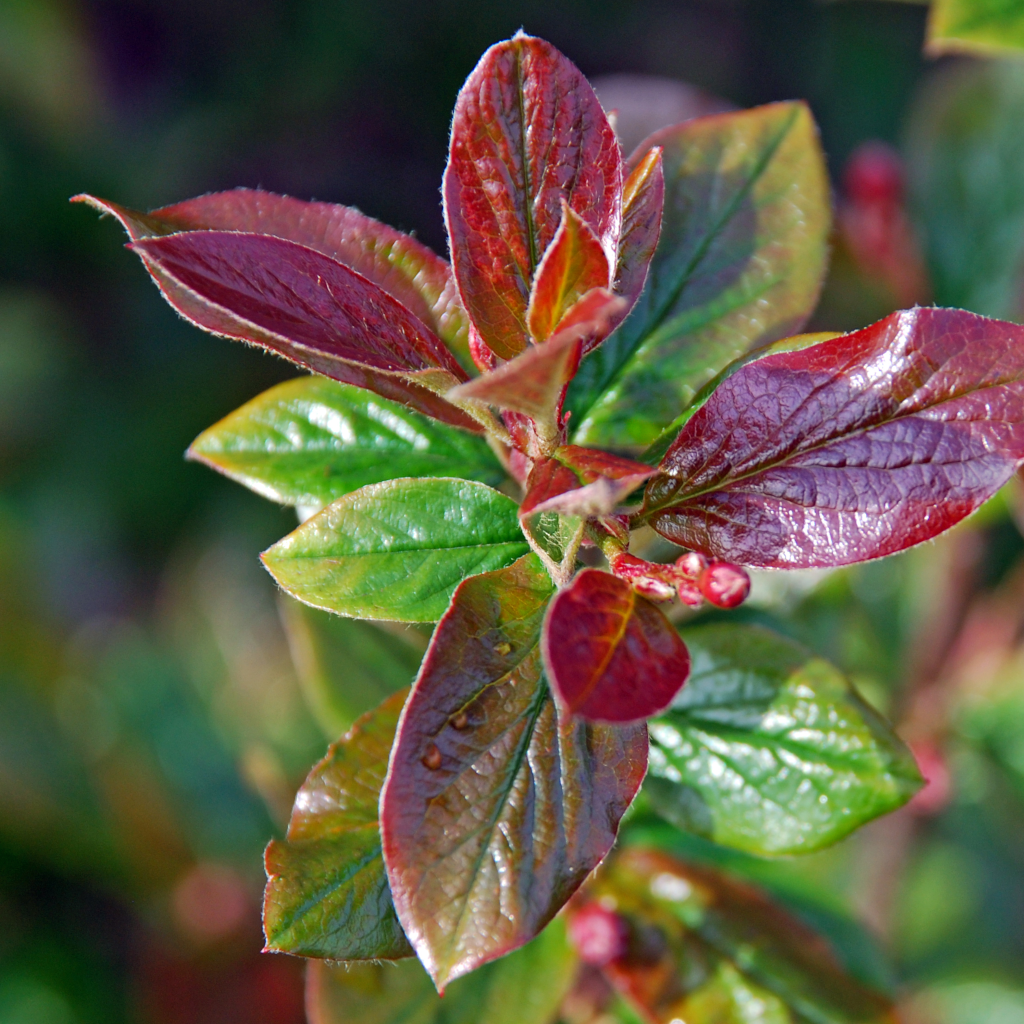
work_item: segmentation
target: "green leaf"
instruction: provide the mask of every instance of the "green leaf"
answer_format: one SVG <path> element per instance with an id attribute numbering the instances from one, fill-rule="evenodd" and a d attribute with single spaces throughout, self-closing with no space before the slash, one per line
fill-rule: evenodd
<path id="1" fill-rule="evenodd" d="M 418 962 L 410 961 L 391 966 L 357 964 L 334 967 L 321 963 L 310 963 L 307 978 L 307 1010 L 311 1024 L 513 1024 L 549 1024 L 556 1019 L 559 1007 L 576 974 L 576 959 L 566 939 L 564 922 L 556 919 L 537 938 L 514 953 L 450 984 L 443 999 L 438 996 L 428 976 Z"/>
<path id="2" fill-rule="evenodd" d="M 866 704 L 837 670 L 791 641 L 760 627 L 720 624 L 681 631 L 692 657 L 691 676 L 668 712 L 649 723 L 651 741 L 650 772 L 645 788 L 655 808 L 676 826 L 759 856 L 808 852 L 833 843 L 866 822 L 904 804 L 922 783 L 910 752 L 881 717 Z"/>
<path id="3" fill-rule="evenodd" d="M 383 628 L 375 623 L 345 618 L 315 609 L 282 595 L 280 608 L 292 658 L 307 705 L 328 739 L 334 739 L 350 728 L 356 719 L 396 691 L 409 685 L 416 675 L 427 641 L 413 631 L 415 627 Z"/>
<path id="4" fill-rule="evenodd" d="M 264 925 L 268 950 L 341 960 L 396 959 L 414 955 L 395 914 L 382 857 L 378 818 L 378 801 L 398 720 L 409 691 L 404 690 L 387 699 L 380 707 L 361 718 L 347 735 L 331 746 L 325 758 L 314 767 L 297 794 L 285 842 L 271 841 L 264 856 L 268 878 L 264 903 Z"/>
<path id="5" fill-rule="evenodd" d="M 350 617 L 402 621 L 434 622 L 442 615 L 456 587 L 465 577 L 504 567 L 529 550 L 518 523 L 516 502 L 481 483 L 448 478 L 397 479 L 369 485 L 334 502 L 261 555 L 267 568 L 286 591 L 307 604 Z"/>
<path id="6" fill-rule="evenodd" d="M 907 145 L 910 206 L 923 239 L 937 303 L 1003 319 L 1021 319 L 1021 265 L 1024 260 L 1024 191 L 1019 187 L 1024 171 L 1024 135 L 1017 129 L 1024 119 L 1024 65 L 1015 61 L 973 61 L 951 64 L 929 79 L 911 114 Z"/>
<path id="7" fill-rule="evenodd" d="M 933 0 L 929 17 L 926 49 L 932 55 L 963 52 L 983 55 L 1015 55 L 1024 51 L 1024 7 L 1019 0 Z"/>
<path id="8" fill-rule="evenodd" d="M 680 414 L 701 387 L 728 363 L 751 349 L 797 332 L 815 305 L 826 265 L 830 212 L 828 180 L 815 125 L 803 103 L 780 103 L 745 111 L 701 118 L 656 133 L 636 151 L 645 154 L 652 144 L 664 147 L 665 201 L 661 235 L 643 294 L 625 324 L 583 362 L 569 392 L 568 404 L 578 425 L 575 443 L 603 446 L 647 445 Z"/>
<path id="9" fill-rule="evenodd" d="M 680 1019 L 690 1024 L 880 1024 L 894 1020 L 890 1001 L 845 973 L 825 941 L 758 890 L 709 867 L 697 867 L 660 852 L 633 847 L 621 853 L 601 871 L 587 893 L 590 899 L 614 908 L 628 923 L 632 939 L 628 953 L 604 967 L 605 976 L 649 1021 L 664 1024 Z"/>
<path id="10" fill-rule="evenodd" d="M 435 632 L 396 736 L 380 814 L 385 859 L 397 913 L 419 957 L 439 988 L 531 940 L 553 917 L 612 848 L 619 821 L 639 788 L 646 767 L 647 737 L 643 723 L 621 726 L 591 725 L 559 710 L 545 679 L 539 646 L 543 616 L 554 589 L 538 558 L 531 554 L 508 568 L 464 581 Z"/>
<path id="11" fill-rule="evenodd" d="M 403 477 L 460 477 L 497 485 L 504 479 L 504 472 L 483 438 L 450 427 L 364 389 L 312 375 L 289 381 L 268 390 L 201 434 L 189 449 L 188 457 L 204 463 L 271 500 L 291 505 L 321 507 L 367 484 Z"/>

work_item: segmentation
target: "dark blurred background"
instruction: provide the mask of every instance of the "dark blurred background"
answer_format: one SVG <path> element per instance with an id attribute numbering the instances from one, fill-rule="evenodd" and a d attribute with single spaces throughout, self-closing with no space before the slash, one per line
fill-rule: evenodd
<path id="1" fill-rule="evenodd" d="M 908 283 L 852 237 L 836 236 L 836 266 L 816 326 L 851 329 L 922 296 L 1017 317 L 1022 229 L 1021 73 L 970 59 L 929 62 L 921 56 L 926 8 L 916 3 L 794 0 L 568 0 L 562 2 L 263 0 L 0 0 L 0 1024 L 302 1021 L 300 963 L 258 954 L 262 845 L 285 824 L 295 786 L 345 721 L 324 714 L 300 657 L 294 668 L 273 589 L 255 554 L 291 528 L 294 517 L 181 457 L 196 433 L 292 371 L 286 364 L 186 326 L 162 301 L 113 222 L 67 200 L 83 190 L 142 210 L 239 184 L 357 206 L 445 251 L 439 190 L 455 93 L 484 48 L 521 27 L 553 41 L 591 77 L 639 73 L 684 81 L 739 107 L 799 96 L 810 101 L 837 182 L 862 143 L 879 139 L 899 178 L 903 150 L 912 193 L 887 197 L 914 221 L 898 266 L 923 259 L 932 284 Z M 862 894 L 890 870 L 851 844 L 792 869 L 853 906 L 895 943 L 895 977 L 934 995 L 928 1012 L 955 1024 L 1024 1023 L 1021 777 L 1024 773 L 1024 690 L 1008 689 L 1022 729 L 972 719 L 955 748 L 966 780 L 935 804 L 936 819 L 873 902 Z M 857 571 L 760 586 L 761 606 L 846 669 L 880 707 L 892 706 L 913 661 L 922 603 L 938 569 L 899 560 Z M 973 579 L 994 594 L 1024 551 L 1009 498 L 974 530 L 984 536 Z"/>

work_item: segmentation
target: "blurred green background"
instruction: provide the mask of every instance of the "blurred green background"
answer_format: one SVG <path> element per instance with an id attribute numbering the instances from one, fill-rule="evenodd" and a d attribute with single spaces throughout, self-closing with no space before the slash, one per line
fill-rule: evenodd
<path id="1" fill-rule="evenodd" d="M 1020 320 L 1024 221 L 1024 62 L 921 57 L 926 9 L 916 3 L 792 0 L 618 0 L 614 2 L 251 0 L 0 0 L 0 1024 L 295 1022 L 303 1020 L 301 963 L 260 953 L 261 847 L 284 827 L 294 790 L 325 747 L 378 693 L 412 677 L 423 640 L 283 609 L 255 554 L 292 528 L 292 516 L 181 457 L 197 432 L 292 371 L 283 363 L 188 327 L 164 304 L 113 222 L 66 201 L 81 190 L 144 209 L 237 184 L 355 205 L 445 251 L 438 190 L 455 94 L 483 49 L 521 26 L 554 42 L 592 77 L 642 73 L 687 82 L 738 107 L 804 96 L 817 116 L 843 211 L 817 328 L 852 329 L 920 298 Z M 858 915 L 888 952 L 864 954 L 863 972 L 897 986 L 913 1018 L 948 1024 L 1024 1024 L 1024 658 L 1017 649 L 1024 620 L 1024 548 L 1017 490 L 1010 488 L 969 524 L 934 546 L 846 572 L 760 576 L 745 616 L 793 634 L 849 672 L 869 699 L 895 717 L 933 780 L 926 799 L 827 852 L 798 862 L 735 864 L 802 906 Z M 849 160 L 874 139 L 908 189 L 875 198 Z"/>

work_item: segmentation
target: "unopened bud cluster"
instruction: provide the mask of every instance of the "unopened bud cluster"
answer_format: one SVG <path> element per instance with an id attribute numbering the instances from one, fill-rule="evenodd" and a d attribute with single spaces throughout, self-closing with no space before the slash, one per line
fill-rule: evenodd
<path id="1" fill-rule="evenodd" d="M 652 563 L 625 552 L 620 552 L 609 557 L 609 566 L 613 574 L 626 581 L 641 595 L 655 601 L 666 601 L 678 596 L 681 601 L 690 606 L 697 607 L 705 600 L 719 608 L 728 609 L 735 608 L 748 597 L 750 589 L 750 578 L 743 568 L 728 562 L 711 560 L 696 552 L 687 552 L 671 564 Z"/>

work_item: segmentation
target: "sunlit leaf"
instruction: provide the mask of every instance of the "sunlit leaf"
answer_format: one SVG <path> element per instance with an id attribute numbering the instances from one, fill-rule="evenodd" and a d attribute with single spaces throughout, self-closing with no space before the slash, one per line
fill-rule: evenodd
<path id="1" fill-rule="evenodd" d="M 631 847 L 615 857 L 598 876 L 586 895 L 621 914 L 631 927 L 628 953 L 604 967 L 604 973 L 650 1024 L 669 1024 L 678 1019 L 694 1024 L 885 1024 L 895 1020 L 890 1002 L 843 971 L 826 942 L 754 888 L 706 866 L 699 868 L 659 852 Z"/>
<path id="2" fill-rule="evenodd" d="M 665 202 L 660 238 L 643 294 L 621 328 L 584 360 L 569 393 L 578 443 L 604 446 L 647 445 L 679 415 L 698 390 L 728 363 L 752 348 L 796 332 L 815 306 L 826 263 L 830 213 L 828 180 L 814 122 L 805 104 L 780 103 L 745 111 L 700 118 L 657 132 L 637 150 L 644 155 L 653 144 L 664 148 Z"/>
<path id="3" fill-rule="evenodd" d="M 469 579 L 456 591 L 451 607 L 438 626 L 401 723 L 381 804 L 382 833 L 389 877 L 402 926 L 440 990 L 453 979 L 522 945 L 542 929 L 612 846 L 619 820 L 638 788 L 646 766 L 647 742 L 644 726 L 590 726 L 575 718 L 561 720 L 544 678 L 539 647 L 541 624 L 554 586 L 533 554 L 506 569 Z"/>
<path id="4" fill-rule="evenodd" d="M 1024 51 L 1024 9 L 1017 0 L 932 0 L 929 16 L 926 47 L 929 53 L 935 54 L 963 52 L 984 55 L 1018 55 Z"/>
<path id="5" fill-rule="evenodd" d="M 650 772 L 645 787 L 656 809 L 680 828 L 758 855 L 790 854 L 810 851 L 831 844 L 868 821 L 905 803 L 922 785 L 912 755 L 883 719 L 861 699 L 837 670 L 793 642 L 758 626 L 719 624 L 682 630 L 692 661 L 690 677 L 670 709 L 648 724 L 651 738 Z"/>
<path id="6" fill-rule="evenodd" d="M 533 339 L 541 343 L 555 333 L 563 317 L 586 293 L 596 288 L 607 289 L 611 285 L 609 260 L 601 241 L 581 217 L 563 202 L 562 222 L 537 268 L 527 311 L 527 323 Z"/>
<path id="7" fill-rule="evenodd" d="M 448 234 L 461 298 L 484 342 L 500 357 L 508 360 L 528 345 L 527 308 L 534 274 L 561 221 L 563 200 L 592 229 L 611 259 L 616 254 L 621 227 L 623 171 L 619 145 L 592 88 L 576 67 L 548 42 L 522 34 L 491 47 L 483 56 L 459 93 L 454 113 L 449 161 L 443 187 Z"/>
<path id="8" fill-rule="evenodd" d="M 552 601 L 544 626 L 542 646 L 545 666 L 558 697 L 571 713 L 592 721 L 625 722 L 646 718 L 665 708 L 686 680 L 690 663 L 686 647 L 663 613 L 651 602 L 637 595 L 629 584 L 599 569 L 585 569 Z"/>
<path id="9" fill-rule="evenodd" d="M 413 954 L 394 912 L 382 856 L 378 819 L 379 797 L 399 716 L 409 692 L 405 689 L 387 699 L 379 708 L 364 715 L 312 770 L 295 799 L 286 841 L 271 841 L 264 855 L 268 880 L 264 902 L 264 926 L 268 949 L 307 956 L 343 960 L 399 959 Z"/>
<path id="10" fill-rule="evenodd" d="M 352 208 L 324 202 L 308 202 L 263 191 L 239 188 L 229 191 L 209 194 L 151 211 L 148 215 L 87 195 L 76 196 L 73 201 L 83 201 L 117 218 L 133 240 L 185 231 L 204 230 L 231 231 L 271 235 L 304 245 L 345 264 L 385 290 L 442 338 L 469 367 L 467 320 L 458 300 L 450 265 L 417 240 Z"/>
<path id="11" fill-rule="evenodd" d="M 366 484 L 402 477 L 453 476 L 479 480 L 496 486 L 506 475 L 484 440 L 433 420 L 366 390 L 316 376 L 287 381 L 260 395 L 201 434 L 189 449 L 188 456 L 206 464 L 268 498 L 290 505 L 321 507 Z"/>
<path id="12" fill-rule="evenodd" d="M 651 525 L 667 539 L 706 554 L 747 565 L 787 568 L 842 565 L 890 554 L 935 536 L 973 512 L 1010 478 L 1024 457 L 1024 328 L 957 310 L 917 308 L 892 315 L 869 328 L 796 351 L 775 353 L 746 364 L 724 381 L 684 425 L 649 486 L 646 501 Z"/>
<path id="13" fill-rule="evenodd" d="M 312 606 L 352 617 L 404 621 L 435 621 L 442 615 L 456 586 L 467 576 L 508 565 L 529 549 L 519 527 L 516 502 L 480 483 L 445 478 L 399 479 L 366 486 L 336 501 L 262 554 L 264 563 L 281 586 L 292 595 Z"/>
<path id="14" fill-rule="evenodd" d="M 553 1024 L 561 1002 L 572 983 L 576 968 L 575 956 L 566 940 L 564 923 L 556 919 L 536 939 L 510 955 L 450 984 L 442 1000 L 419 962 L 409 961 L 393 965 L 352 964 L 334 967 L 321 963 L 310 963 L 307 977 L 307 1010 L 311 1024 Z"/>

